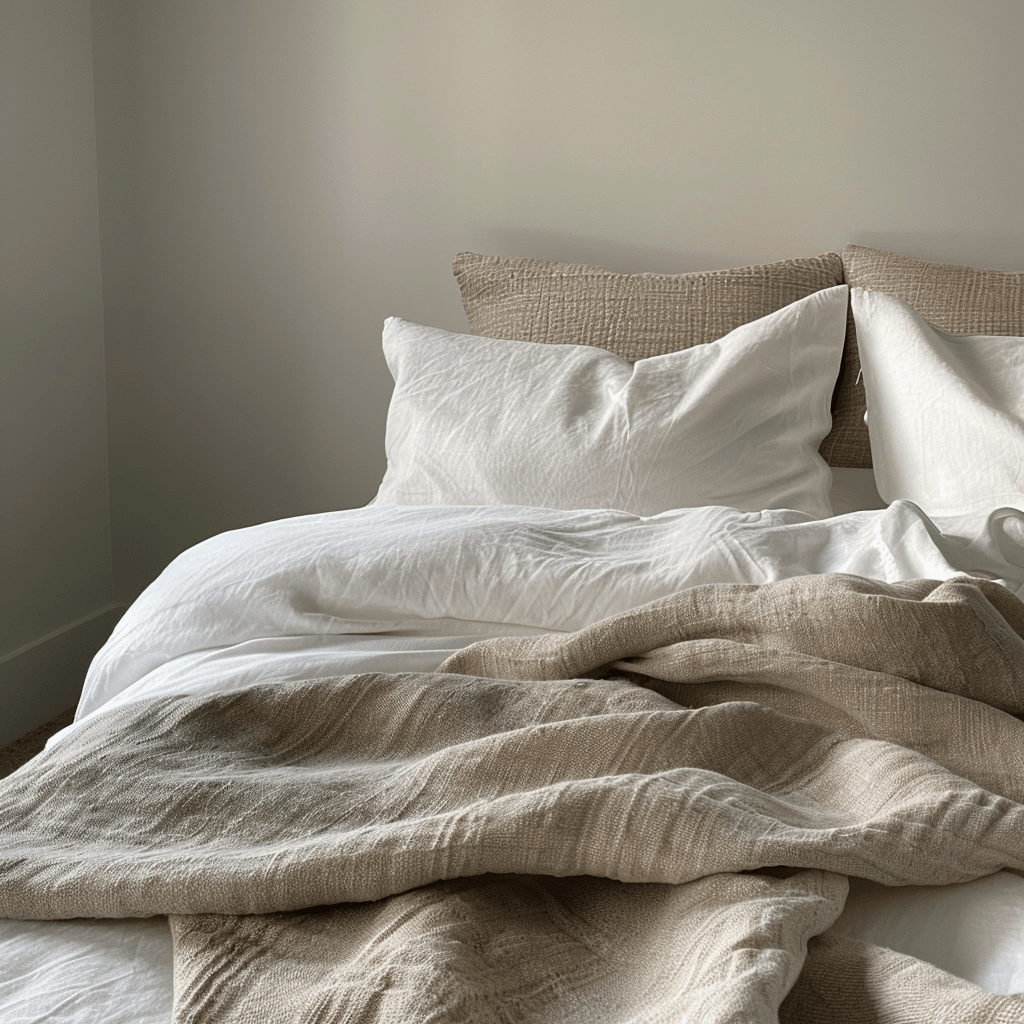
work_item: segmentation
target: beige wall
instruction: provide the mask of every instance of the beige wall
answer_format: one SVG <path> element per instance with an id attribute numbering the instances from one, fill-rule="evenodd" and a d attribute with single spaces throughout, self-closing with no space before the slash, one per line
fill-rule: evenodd
<path id="1" fill-rule="evenodd" d="M 465 325 L 449 261 L 461 249 L 593 262 L 625 270 L 683 271 L 812 254 L 853 241 L 935 259 L 1014 269 L 1024 268 L 1024 204 L 1021 199 L 1024 6 L 1017 0 L 875 0 L 849 5 L 793 0 L 723 3 L 670 0 L 58 0 L 5 0 L 0 6 L 0 306 L 3 360 L 0 381 L 0 742 L 71 703 L 89 655 L 127 601 L 182 549 L 216 532 L 272 518 L 362 504 L 373 495 L 383 470 L 383 428 L 391 385 L 379 348 L 380 321 L 391 314 L 460 331 Z"/>
<path id="2" fill-rule="evenodd" d="M 929 258 L 1008 268 L 1024 267 L 1024 204 L 1021 199 L 1024 6 L 1017 0 L 870 0 L 854 3 L 671 0 L 95 0 L 94 11 L 101 208 L 107 335 L 114 562 L 118 593 L 129 598 L 181 549 L 215 532 L 271 518 L 362 504 L 372 496 L 383 470 L 383 430 L 390 383 L 379 349 L 380 322 L 390 313 L 455 330 L 465 326 L 449 260 L 460 249 L 594 262 L 629 271 L 710 268 L 817 253 L 853 241 Z"/>
<path id="3" fill-rule="evenodd" d="M 112 621 L 107 613 L 113 604 L 108 496 L 103 328 L 93 100 L 90 8 L 87 0 L 3 0 L 0 11 L 0 297 L 0 744 L 74 703 L 86 663 Z"/>

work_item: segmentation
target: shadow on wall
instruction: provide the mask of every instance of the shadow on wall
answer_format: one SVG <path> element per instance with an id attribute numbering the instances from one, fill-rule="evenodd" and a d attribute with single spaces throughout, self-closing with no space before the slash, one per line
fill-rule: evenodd
<path id="1" fill-rule="evenodd" d="M 941 233 L 856 231 L 838 245 L 837 251 L 841 250 L 842 244 L 851 243 L 897 253 L 918 259 L 944 263 L 958 264 L 985 269 L 1012 271 L 1024 271 L 1024 236 Z"/>
<path id="2" fill-rule="evenodd" d="M 798 252 L 767 251 L 757 254 L 719 249 L 668 249 L 629 244 L 601 238 L 506 226 L 481 228 L 465 247 L 486 255 L 531 257 L 546 260 L 589 264 L 624 273 L 676 273 L 722 269 L 816 255 L 828 251 L 841 252 L 845 244 L 852 243 L 893 252 L 920 259 L 999 270 L 1018 271 L 1024 269 L 1024 238 L 1014 236 L 942 233 L 850 231 L 847 237 L 829 238 Z"/>
<path id="3" fill-rule="evenodd" d="M 652 272 L 657 273 L 673 273 L 731 267 L 753 262 L 722 251 L 696 250 L 672 250 L 642 245 L 632 245 L 607 239 L 510 226 L 480 228 L 466 248 L 484 255 L 526 257 L 553 261 L 588 264 L 624 273 Z M 765 262 L 788 257 L 765 257 Z"/>

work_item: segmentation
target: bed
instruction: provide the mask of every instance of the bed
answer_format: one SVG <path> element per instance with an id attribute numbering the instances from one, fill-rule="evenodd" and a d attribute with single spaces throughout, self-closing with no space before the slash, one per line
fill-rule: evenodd
<path id="1" fill-rule="evenodd" d="M 382 344 L 396 383 L 387 425 L 388 472 L 368 507 L 289 519 L 218 535 L 181 554 L 132 605 L 90 667 L 74 724 L 0 785 L 0 1020 L 7 1022 L 406 1021 L 1024 1021 L 1024 353 L 1024 275 L 931 263 L 854 245 L 837 253 L 712 273 L 626 275 L 579 265 L 461 253 L 453 266 L 470 325 L 465 335 L 389 318 Z"/>

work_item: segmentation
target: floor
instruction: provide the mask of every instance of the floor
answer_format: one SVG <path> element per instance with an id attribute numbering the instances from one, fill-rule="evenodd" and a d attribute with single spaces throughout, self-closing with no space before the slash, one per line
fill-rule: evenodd
<path id="1" fill-rule="evenodd" d="M 71 708 L 0 750 L 0 778 L 8 775 L 30 759 L 43 749 L 46 741 L 51 735 L 72 722 L 75 708 Z"/>

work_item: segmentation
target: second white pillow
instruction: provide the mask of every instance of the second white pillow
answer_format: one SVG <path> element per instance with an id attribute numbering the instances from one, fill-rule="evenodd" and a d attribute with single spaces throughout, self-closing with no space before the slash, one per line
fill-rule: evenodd
<path id="1" fill-rule="evenodd" d="M 791 508 L 821 519 L 831 514 L 828 496 L 831 474 L 816 450 L 830 427 L 829 403 L 838 372 L 845 332 L 848 288 L 839 285 L 814 294 L 733 331 L 716 342 L 630 363 L 600 348 L 500 340 L 456 334 L 390 317 L 384 325 L 384 352 L 395 383 L 386 429 L 387 469 L 376 504 L 475 505 L 510 504 L 563 509 L 612 508 L 648 516 L 675 508 L 721 505 L 742 509 Z"/>
<path id="2" fill-rule="evenodd" d="M 892 295 L 853 288 L 852 305 L 865 384 L 871 449 L 878 491 L 887 502 L 900 498 L 915 501 L 929 516 L 952 516 L 990 511 L 1005 505 L 1024 509 L 1024 338 L 999 336 L 956 336 L 926 322 L 911 305 Z"/>

